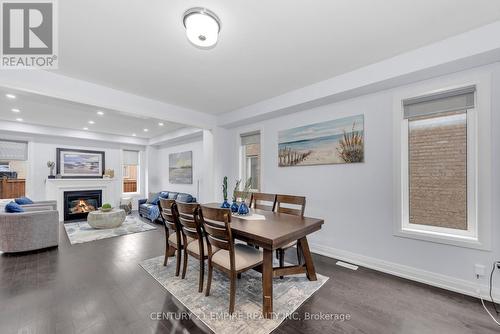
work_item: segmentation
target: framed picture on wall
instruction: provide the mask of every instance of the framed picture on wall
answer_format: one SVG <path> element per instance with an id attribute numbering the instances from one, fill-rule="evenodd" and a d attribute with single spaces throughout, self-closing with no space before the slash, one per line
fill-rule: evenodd
<path id="1" fill-rule="evenodd" d="M 57 148 L 56 167 L 57 165 L 57 174 L 64 178 L 103 178 L 105 167 L 105 152 L 101 151 L 81 150 L 75 149 Z"/>
<path id="2" fill-rule="evenodd" d="M 192 151 L 185 151 L 187 152 L 173 153 L 169 154 L 169 182 L 173 184 L 193 184 L 192 155 Z"/>
<path id="3" fill-rule="evenodd" d="M 364 162 L 364 115 L 359 115 L 312 124 L 282 131 L 278 133 L 278 163 L 279 167 L 318 165 L 359 163 Z"/>

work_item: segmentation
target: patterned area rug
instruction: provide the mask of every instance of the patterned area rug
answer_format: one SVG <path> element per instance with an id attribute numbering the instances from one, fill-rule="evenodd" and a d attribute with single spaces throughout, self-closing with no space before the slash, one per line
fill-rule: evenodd
<path id="1" fill-rule="evenodd" d="M 318 281 L 309 281 L 304 275 L 288 276 L 283 279 L 273 279 L 273 304 L 275 316 L 272 320 L 263 318 L 261 313 L 262 301 L 262 291 L 261 274 L 252 270 L 243 273 L 242 278 L 237 281 L 235 312 L 231 317 L 228 312 L 229 302 L 229 278 L 214 268 L 210 297 L 205 297 L 204 293 L 198 293 L 198 275 L 199 271 L 198 262 L 191 258 L 188 264 L 186 278 L 175 277 L 175 258 L 169 258 L 169 263 L 167 267 L 163 267 L 163 256 L 154 258 L 143 261 L 140 265 L 155 279 L 184 305 L 195 316 L 192 320 L 196 321 L 200 320 L 213 331 L 217 334 L 268 334 L 276 328 L 329 279 L 325 276 L 317 274 Z M 207 276 L 205 274 L 205 289 Z"/>
<path id="2" fill-rule="evenodd" d="M 127 216 L 125 222 L 120 227 L 111 229 L 95 229 L 88 225 L 86 221 L 70 223 L 65 223 L 64 226 L 69 239 L 72 245 L 103 239 L 141 232 L 143 232 L 156 229 L 156 227 L 142 221 L 140 218 L 132 216 Z"/>

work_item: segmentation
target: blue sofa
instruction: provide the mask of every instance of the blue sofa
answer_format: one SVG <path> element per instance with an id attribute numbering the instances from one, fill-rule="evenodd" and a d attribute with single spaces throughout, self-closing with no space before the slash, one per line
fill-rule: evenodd
<path id="1" fill-rule="evenodd" d="M 186 193 L 182 193 L 167 191 L 163 191 L 156 193 L 150 193 L 148 199 L 138 199 L 139 216 L 149 219 L 152 222 L 159 222 L 158 217 L 159 219 L 160 214 L 158 204 L 160 198 L 164 198 L 173 199 L 180 202 L 192 203 L 196 202 L 196 198 L 191 195 Z"/>

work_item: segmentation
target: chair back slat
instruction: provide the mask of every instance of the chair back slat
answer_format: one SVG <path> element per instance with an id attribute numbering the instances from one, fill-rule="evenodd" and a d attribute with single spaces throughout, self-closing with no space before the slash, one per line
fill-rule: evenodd
<path id="1" fill-rule="evenodd" d="M 176 202 L 177 212 L 178 210 L 178 216 L 179 222 L 182 228 L 182 230 L 185 235 L 195 239 L 199 239 L 202 238 L 202 234 L 200 226 L 197 221 L 197 217 L 199 209 L 199 204 L 195 203 L 188 203 Z"/>
<path id="2" fill-rule="evenodd" d="M 303 217 L 305 210 L 306 198 L 303 196 L 281 195 L 278 194 L 276 197 L 276 212 L 280 213 L 284 213 L 298 216 Z M 296 208 L 289 207 L 293 205 Z"/>
<path id="3" fill-rule="evenodd" d="M 274 211 L 276 203 L 276 194 L 262 193 L 253 193 L 250 205 L 251 208 L 258 209 L 268 211 Z"/>
<path id="4" fill-rule="evenodd" d="M 216 238 L 227 240 L 228 237 L 226 229 L 223 223 L 213 221 L 208 219 L 204 217 L 204 221 L 205 221 L 204 227 L 205 231 L 211 235 Z"/>
<path id="5" fill-rule="evenodd" d="M 179 226 L 177 209 L 176 207 L 175 200 L 166 199 L 160 198 L 159 205 L 160 216 L 161 216 L 166 227 L 173 231 L 177 231 Z"/>
<path id="6" fill-rule="evenodd" d="M 226 250 L 230 251 L 230 243 L 229 241 L 216 238 L 215 238 L 209 234 L 208 235 L 208 241 L 212 247 L 215 247 Z"/>
<path id="7" fill-rule="evenodd" d="M 231 218 L 231 211 L 228 209 L 218 208 L 214 208 L 202 205 L 199 216 L 207 236 L 207 244 L 226 250 L 233 254 L 234 250 L 234 243 L 232 237 L 230 224 Z M 229 256 L 234 256 L 234 254 Z"/>

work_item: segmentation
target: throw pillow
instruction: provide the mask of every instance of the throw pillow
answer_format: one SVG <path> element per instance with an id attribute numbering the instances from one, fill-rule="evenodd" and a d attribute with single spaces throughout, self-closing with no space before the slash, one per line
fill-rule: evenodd
<path id="1" fill-rule="evenodd" d="M 174 192 L 169 192 L 168 197 L 168 199 L 175 199 L 173 200 L 177 199 L 177 197 L 178 193 Z"/>
<path id="2" fill-rule="evenodd" d="M 8 203 L 5 208 L 5 212 L 10 213 L 18 213 L 26 211 L 18 204 L 16 202 L 12 201 L 13 202 Z"/>
<path id="3" fill-rule="evenodd" d="M 28 197 L 22 196 L 24 197 L 17 198 L 16 197 L 15 202 L 20 205 L 34 204 L 34 202 L 30 199 Z"/>
<path id="4" fill-rule="evenodd" d="M 157 205 L 160 197 L 160 194 L 158 193 L 150 193 L 148 199 L 148 203 L 155 205 Z"/>
<path id="5" fill-rule="evenodd" d="M 176 200 L 180 202 L 191 203 L 193 201 L 193 197 L 189 194 L 183 193 L 179 193 L 176 199 Z"/>

